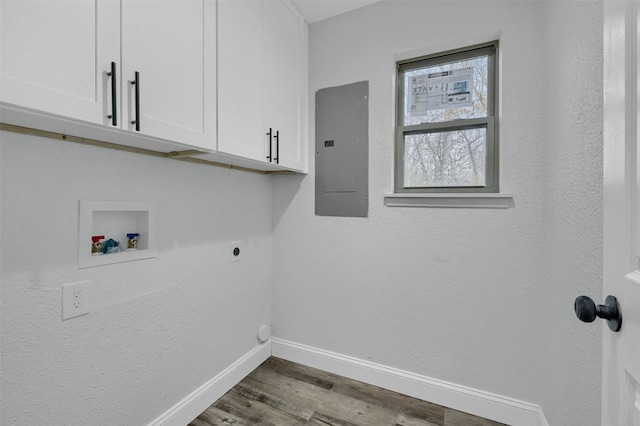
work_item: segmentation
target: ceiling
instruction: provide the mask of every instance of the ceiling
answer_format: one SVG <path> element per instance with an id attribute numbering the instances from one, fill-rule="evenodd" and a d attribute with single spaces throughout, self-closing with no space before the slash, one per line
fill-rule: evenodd
<path id="1" fill-rule="evenodd" d="M 347 12 L 376 2 L 381 0 L 292 0 L 293 4 L 297 7 L 304 17 L 306 22 L 310 24 L 321 20 Z"/>

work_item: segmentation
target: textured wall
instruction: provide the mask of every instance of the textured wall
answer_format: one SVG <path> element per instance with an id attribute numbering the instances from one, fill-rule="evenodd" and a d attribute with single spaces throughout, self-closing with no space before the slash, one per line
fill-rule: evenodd
<path id="1" fill-rule="evenodd" d="M 545 85 L 549 100 L 556 94 L 561 94 L 556 101 L 548 103 L 545 108 L 545 176 L 543 183 L 545 190 L 545 241 L 544 271 L 547 288 L 542 302 L 546 310 L 543 346 L 548 349 L 543 353 L 545 384 L 552 391 L 542 395 L 541 402 L 551 423 L 561 425 L 584 424 L 599 424 L 601 388 L 601 344 L 602 332 L 610 333 L 603 320 L 590 325 L 578 321 L 572 311 L 573 301 L 577 295 L 585 294 L 603 304 L 602 284 L 602 93 L 603 56 L 602 3 L 580 3 L 578 8 L 574 2 L 548 2 L 546 6 L 545 43 L 548 47 L 545 55 L 546 67 Z"/>
<path id="2" fill-rule="evenodd" d="M 259 325 L 271 321 L 271 183 L 268 177 L 10 133 L 1 132 L 1 254 L 2 258 L 1 285 L 1 424 L 98 425 L 145 425 L 257 345 L 256 334 Z M 77 264 L 78 203 L 79 199 L 102 200 L 148 201 L 155 205 L 157 258 L 79 270 Z M 96 305 L 88 315 L 61 321 L 61 284 L 87 279 Z M 242 261 L 229 263 L 230 241 L 245 241 Z"/>
<path id="3" fill-rule="evenodd" d="M 311 149 L 309 176 L 277 176 L 274 187 L 274 336 L 540 404 L 553 425 L 594 425 L 599 423 L 599 381 L 600 367 L 599 332 L 577 323 L 571 311 L 578 280 L 569 286 L 553 274 L 597 277 L 578 284 L 582 292 L 598 293 L 601 286 L 601 193 L 600 134 L 601 4 L 571 2 L 562 7 L 542 2 L 483 2 L 392 1 L 380 3 L 310 26 L 310 100 L 320 88 L 367 80 L 370 84 L 370 197 L 370 213 L 367 219 L 314 217 L 314 154 Z M 494 32 L 501 32 L 501 190 L 515 195 L 515 209 L 501 210 L 386 208 L 382 197 L 393 188 L 394 54 L 475 37 Z M 589 81 L 593 96 L 584 96 L 573 83 L 568 94 L 560 89 L 573 77 L 578 83 Z M 581 209 L 577 223 L 564 213 Z M 310 110 L 310 144 L 314 134 L 312 102 Z M 568 74 L 552 80 L 558 70 Z M 582 341 L 578 355 L 572 345 Z M 580 355 L 579 365 L 567 368 Z M 588 51 L 588 60 L 577 56 Z M 550 36 L 543 32 L 555 25 Z M 591 61 L 591 69 L 581 67 Z M 554 375 L 561 374 L 562 385 Z"/>
<path id="4" fill-rule="evenodd" d="M 257 325 L 270 321 L 272 273 L 275 336 L 540 404 L 552 425 L 599 425 L 600 327 L 580 324 L 571 313 L 573 299 L 579 292 L 598 297 L 601 292 L 601 4 L 586 2 L 438 2 L 388 1 L 310 26 L 310 135 L 314 135 L 313 94 L 321 88 L 364 80 L 370 81 L 370 214 L 368 219 L 314 217 L 313 149 L 308 176 L 277 176 L 273 190 L 267 177 L 2 132 L 0 148 L 1 221 L 0 358 L 1 383 L 0 424 L 146 424 L 255 346 Z M 393 189 L 393 58 L 395 54 L 501 30 L 501 129 L 502 191 L 515 194 L 515 209 L 503 210 L 408 209 L 384 207 L 383 195 Z M 156 259 L 77 270 L 77 220 L 79 199 L 149 201 L 155 205 L 158 254 Z M 61 284 L 88 278 L 97 303 L 89 315 L 61 322 Z M 245 258 L 239 263 L 228 263 L 229 240 L 245 240 Z"/>

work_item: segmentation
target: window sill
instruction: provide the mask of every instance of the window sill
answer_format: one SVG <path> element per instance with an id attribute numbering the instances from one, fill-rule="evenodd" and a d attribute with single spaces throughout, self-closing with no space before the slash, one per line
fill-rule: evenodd
<path id="1" fill-rule="evenodd" d="M 384 195 L 384 202 L 387 207 L 420 207 L 443 208 L 481 208 L 504 209 L 515 207 L 513 195 L 505 193 L 402 193 Z"/>

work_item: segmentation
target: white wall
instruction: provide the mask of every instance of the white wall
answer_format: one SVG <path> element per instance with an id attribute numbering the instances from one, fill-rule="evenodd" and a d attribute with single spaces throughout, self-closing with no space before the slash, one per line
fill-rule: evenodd
<path id="1" fill-rule="evenodd" d="M 600 326 L 580 324 L 572 314 L 573 300 L 579 293 L 601 294 L 601 66 L 601 3 L 489 2 L 385 1 L 310 26 L 310 144 L 314 141 L 313 113 L 315 92 L 322 88 L 366 80 L 370 81 L 369 122 L 369 218 L 314 217 L 314 152 L 311 148 L 309 176 L 280 176 L 274 180 L 274 334 L 278 337 L 468 386 L 540 404 L 552 425 L 599 425 Z M 394 91 L 394 54 L 501 32 L 501 190 L 515 195 L 515 208 L 504 210 L 389 208 L 383 205 L 383 195 L 392 191 Z"/>
<path id="2" fill-rule="evenodd" d="M 601 392 L 601 344 L 602 332 L 611 333 L 603 321 L 588 325 L 577 320 L 572 310 L 573 301 L 577 295 L 585 294 L 603 304 L 602 285 L 602 94 L 603 56 L 602 3 L 548 2 L 546 6 L 546 21 L 544 29 L 546 50 L 545 59 L 546 67 L 545 90 L 550 100 L 557 93 L 560 101 L 547 103 L 545 108 L 544 135 L 545 140 L 544 217 L 544 273 L 545 289 L 542 303 L 546 312 L 542 344 L 546 349 L 543 354 L 543 378 L 545 385 L 551 392 L 545 392 L 540 400 L 552 424 L 564 425 L 579 424 L 575 418 L 584 416 L 583 424 L 598 424 Z"/>
<path id="3" fill-rule="evenodd" d="M 272 320 L 278 337 L 540 404 L 552 425 L 598 425 L 600 389 L 600 326 L 579 323 L 571 311 L 576 294 L 601 295 L 601 4 L 586 2 L 385 2 L 310 26 L 310 140 L 313 144 L 313 97 L 317 89 L 364 80 L 370 81 L 370 213 L 367 219 L 314 217 L 314 150 L 310 150 L 310 175 L 267 177 L 4 132 L 0 133 L 1 357 L 0 424 L 146 424 L 254 347 L 257 327 Z M 411 209 L 384 207 L 382 196 L 393 188 L 393 55 L 495 31 L 501 31 L 501 129 L 502 191 L 515 194 L 515 209 L 501 210 Z M 78 203 L 79 199 L 148 201 L 156 206 L 157 259 L 77 270 Z M 61 284 L 88 278 L 97 304 L 87 316 L 61 321 Z M 228 263 L 229 241 L 244 240 L 246 257 L 239 263 Z"/>
<path id="4" fill-rule="evenodd" d="M 256 346 L 258 325 L 271 322 L 271 181 L 265 176 L 121 152 L 7 132 L 1 132 L 1 322 L 1 424 L 98 425 L 145 425 Z M 155 205 L 158 258 L 80 270 L 77 266 L 78 200 L 102 200 L 147 201 Z M 61 321 L 61 284 L 87 279 L 96 304 L 88 315 Z M 243 260 L 230 264 L 230 241 L 244 240 Z"/>

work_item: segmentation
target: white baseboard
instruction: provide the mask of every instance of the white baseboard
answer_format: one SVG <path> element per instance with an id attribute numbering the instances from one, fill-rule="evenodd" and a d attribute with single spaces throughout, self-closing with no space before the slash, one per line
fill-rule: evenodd
<path id="1" fill-rule="evenodd" d="M 190 422 L 272 355 L 281 358 L 377 386 L 410 396 L 510 425 L 521 426 L 550 426 L 538 405 L 424 376 L 320 349 L 275 338 L 271 338 L 267 343 L 256 347 L 172 407 L 147 426 L 184 426 Z"/>
<path id="2" fill-rule="evenodd" d="M 235 362 L 216 376 L 212 378 L 149 424 L 148 426 L 185 426 L 232 388 L 262 363 L 271 356 L 271 348 L 270 341 L 264 344 L 256 347 Z"/>
<path id="3" fill-rule="evenodd" d="M 324 350 L 275 338 L 271 338 L 272 355 L 284 359 L 343 376 L 461 411 L 510 425 L 525 426 L 549 426 L 539 405 L 443 381 Z"/>

